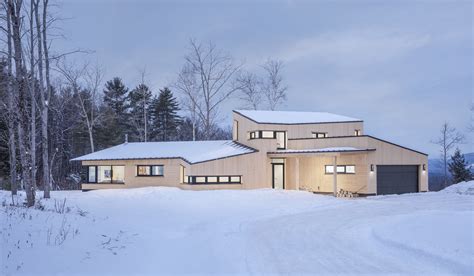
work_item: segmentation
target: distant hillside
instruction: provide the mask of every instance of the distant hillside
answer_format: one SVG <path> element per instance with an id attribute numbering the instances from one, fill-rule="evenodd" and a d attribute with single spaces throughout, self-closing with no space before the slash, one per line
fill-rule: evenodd
<path id="1" fill-rule="evenodd" d="M 443 180 L 442 175 L 443 177 L 443 167 L 442 163 L 440 159 L 429 159 L 428 161 L 429 173 L 429 187 L 430 191 L 437 191 L 443 188 L 441 184 L 442 184 Z M 474 152 L 470 152 L 472 153 L 465 153 L 464 155 L 465 159 L 469 165 L 471 171 L 474 173 Z"/>

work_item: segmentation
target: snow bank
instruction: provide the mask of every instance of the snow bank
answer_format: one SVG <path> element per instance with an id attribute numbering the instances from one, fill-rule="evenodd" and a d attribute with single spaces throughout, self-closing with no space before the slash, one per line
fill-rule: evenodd
<path id="1" fill-rule="evenodd" d="M 470 196 L 462 196 L 448 191 L 386 197 L 363 198 L 348 200 L 304 192 L 265 189 L 254 190 L 187 191 L 166 187 L 150 187 L 138 189 L 104 190 L 87 192 L 73 191 L 52 192 L 52 199 L 42 201 L 43 210 L 9 206 L 10 194 L 0 190 L 0 218 L 0 275 L 24 274 L 29 275 L 97 275 L 246 274 L 295 274 L 372 274 L 424 274 L 428 275 L 451 274 L 472 274 L 474 267 L 474 218 L 474 202 Z M 65 213 L 57 212 L 55 205 L 67 198 Z"/>
<path id="2" fill-rule="evenodd" d="M 467 181 L 469 182 L 465 182 L 454 184 L 446 188 L 439 192 L 446 193 L 453 193 L 465 195 L 474 195 L 474 181 Z"/>

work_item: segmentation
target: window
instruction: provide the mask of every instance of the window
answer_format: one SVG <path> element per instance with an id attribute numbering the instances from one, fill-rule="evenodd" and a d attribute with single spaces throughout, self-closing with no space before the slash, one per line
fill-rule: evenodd
<path id="1" fill-rule="evenodd" d="M 233 122 L 233 140 L 236 141 L 238 140 L 238 122 L 239 121 L 235 120 Z"/>
<path id="2" fill-rule="evenodd" d="M 286 132 L 280 131 L 276 131 L 275 134 L 275 136 L 277 140 L 277 149 L 286 149 Z"/>
<path id="3" fill-rule="evenodd" d="M 97 181 L 97 167 L 95 166 L 89 166 L 88 169 L 88 183 L 96 183 Z"/>
<path id="4" fill-rule="evenodd" d="M 233 183 L 241 183 L 241 177 L 239 176 L 233 176 L 231 177 L 230 178 L 230 182 Z"/>
<path id="5" fill-rule="evenodd" d="M 326 132 L 312 132 L 312 138 L 326 138 L 328 137 L 328 133 Z"/>
<path id="6" fill-rule="evenodd" d="M 110 166 L 99 166 L 97 167 L 98 173 L 98 183 L 111 183 L 112 179 L 112 167 Z"/>
<path id="7" fill-rule="evenodd" d="M 359 129 L 355 129 L 354 134 L 356 136 L 360 136 L 361 134 L 361 130 Z"/>
<path id="8" fill-rule="evenodd" d="M 208 176 L 207 179 L 207 183 L 218 183 L 218 177 L 216 176 Z"/>
<path id="9" fill-rule="evenodd" d="M 124 166 L 112 166 L 112 183 L 124 183 L 124 175 L 125 171 L 124 170 Z"/>
<path id="10" fill-rule="evenodd" d="M 125 174 L 124 166 L 118 166 L 102 165 L 100 166 L 88 166 L 87 175 L 87 183 L 112 184 L 110 183 L 119 184 L 124 184 Z"/>
<path id="11" fill-rule="evenodd" d="M 240 184 L 241 182 L 241 176 L 188 176 L 188 183 L 191 184 Z"/>
<path id="12" fill-rule="evenodd" d="M 346 173 L 349 174 L 355 174 L 355 166 L 353 165 L 348 165 L 350 166 L 346 166 Z"/>
<path id="13" fill-rule="evenodd" d="M 185 172 L 185 167 L 182 165 L 180 165 L 180 183 L 184 183 L 188 182 L 186 181 Z"/>
<path id="14" fill-rule="evenodd" d="M 337 168 L 337 174 L 355 174 L 355 166 L 353 165 L 338 165 Z M 333 174 L 334 170 L 332 165 L 326 165 L 325 168 L 325 173 L 328 174 Z"/>
<path id="15" fill-rule="evenodd" d="M 150 174 L 150 166 L 137 166 L 137 175 L 140 176 L 149 176 Z"/>
<path id="16" fill-rule="evenodd" d="M 261 138 L 266 139 L 272 139 L 276 137 L 273 135 L 275 135 L 273 131 L 261 131 Z"/>
<path id="17" fill-rule="evenodd" d="M 219 183 L 229 183 L 230 181 L 230 177 L 228 176 L 219 176 Z"/>
<path id="18" fill-rule="evenodd" d="M 154 165 L 150 167 L 152 168 L 151 173 L 152 171 L 151 175 L 154 176 L 163 176 L 164 174 L 164 166 L 162 165 Z"/>
<path id="19" fill-rule="evenodd" d="M 137 165 L 137 176 L 163 176 L 164 174 L 164 166 L 162 165 Z"/>

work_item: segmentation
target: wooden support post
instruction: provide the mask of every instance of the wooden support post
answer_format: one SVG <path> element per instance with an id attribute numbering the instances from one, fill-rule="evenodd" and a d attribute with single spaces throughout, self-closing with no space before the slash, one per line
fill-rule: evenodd
<path id="1" fill-rule="evenodd" d="M 298 190 L 300 189 L 300 177 L 299 173 L 300 175 L 299 168 L 299 157 L 296 157 L 295 162 L 295 189 Z"/>
<path id="2" fill-rule="evenodd" d="M 334 196 L 337 196 L 337 158 L 336 154 L 333 158 L 333 192 Z"/>

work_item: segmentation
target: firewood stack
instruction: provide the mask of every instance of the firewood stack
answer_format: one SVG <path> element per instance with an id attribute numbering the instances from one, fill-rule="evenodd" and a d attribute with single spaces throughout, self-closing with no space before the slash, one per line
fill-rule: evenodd
<path id="1" fill-rule="evenodd" d="M 341 189 L 340 189 L 338 193 L 336 195 L 337 197 L 341 197 L 350 198 L 358 197 L 358 194 L 354 192 L 354 193 L 352 192 Z"/>

